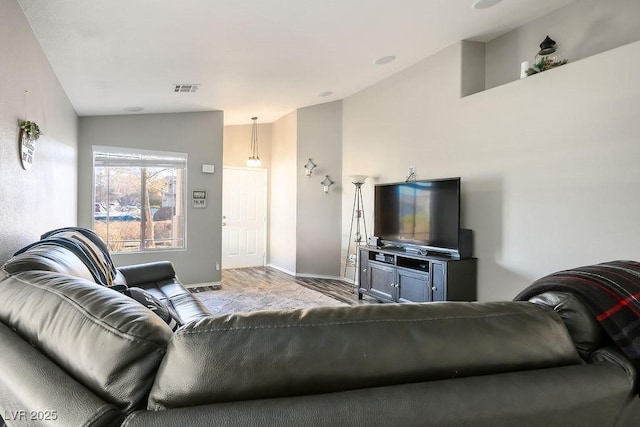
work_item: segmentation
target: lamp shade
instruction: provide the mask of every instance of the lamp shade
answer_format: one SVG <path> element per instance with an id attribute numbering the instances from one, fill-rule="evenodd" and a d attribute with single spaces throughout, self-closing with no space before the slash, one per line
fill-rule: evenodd
<path id="1" fill-rule="evenodd" d="M 365 182 L 368 177 L 367 175 L 352 175 L 350 176 L 353 184 L 361 184 Z"/>

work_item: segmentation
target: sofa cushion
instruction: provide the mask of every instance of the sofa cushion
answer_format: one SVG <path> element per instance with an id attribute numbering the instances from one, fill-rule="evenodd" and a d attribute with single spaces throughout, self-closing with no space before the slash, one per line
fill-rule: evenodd
<path id="1" fill-rule="evenodd" d="M 348 307 L 328 307 L 289 311 L 257 312 L 202 319 L 184 326 L 173 335 L 149 397 L 149 409 L 173 408 L 212 403 L 324 393 L 413 382 L 472 376 L 577 364 L 582 362 L 560 317 L 551 310 L 527 302 L 483 303 L 447 303 L 428 304 L 391 304 Z"/>
<path id="2" fill-rule="evenodd" d="M 79 259 L 87 268 L 90 272 L 94 282 L 107 286 L 111 284 L 110 274 L 107 268 L 101 263 L 96 262 L 95 259 L 84 245 L 76 240 L 68 237 L 51 237 L 47 239 L 38 241 L 20 249 L 13 255 L 17 256 L 29 252 L 35 248 L 42 248 L 46 249 L 54 247 L 61 247 L 67 249 L 71 254 Z"/>
<path id="3" fill-rule="evenodd" d="M 128 411 L 138 406 L 148 393 L 172 332 L 170 328 L 157 316 L 134 300 L 111 289 L 86 280 L 57 273 L 34 271 L 9 275 L 0 279 L 0 321 L 11 328 L 73 377 L 107 402 L 117 405 L 121 410 Z"/>
<path id="4" fill-rule="evenodd" d="M 113 262 L 106 243 L 92 230 L 80 227 L 66 227 L 47 232 L 41 236 L 41 240 L 46 240 L 58 238 L 70 239 L 80 245 L 82 249 L 78 256 L 83 256 L 85 261 L 100 273 L 100 278 L 97 282 L 109 286 L 113 285 L 117 274 L 117 270 Z"/>
<path id="5" fill-rule="evenodd" d="M 28 250 L 18 253 L 11 258 L 3 265 L 3 269 L 8 272 L 14 274 L 22 272 L 37 270 L 62 273 L 91 281 L 96 279 L 85 263 L 78 257 L 69 248 L 51 243 L 46 243 L 34 246 L 30 246 Z"/>

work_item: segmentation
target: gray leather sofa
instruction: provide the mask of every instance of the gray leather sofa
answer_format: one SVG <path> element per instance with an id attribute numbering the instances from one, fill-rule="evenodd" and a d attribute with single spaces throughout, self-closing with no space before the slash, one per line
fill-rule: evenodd
<path id="1" fill-rule="evenodd" d="M 547 292 L 530 302 L 387 304 L 239 314 L 214 317 L 183 289 L 167 263 L 121 268 L 114 274 L 115 282 L 145 287 L 174 308 L 184 325 L 173 332 L 161 318 L 135 300 L 95 280 L 81 265 L 59 246 L 42 244 L 24 250 L 6 263 L 0 274 L 0 414 L 9 426 L 284 426 L 635 426 L 640 418 L 636 368 L 611 342 L 572 294 Z"/>

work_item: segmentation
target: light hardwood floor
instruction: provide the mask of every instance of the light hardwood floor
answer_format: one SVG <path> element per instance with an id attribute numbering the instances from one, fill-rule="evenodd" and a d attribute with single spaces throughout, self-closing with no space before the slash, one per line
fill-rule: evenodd
<path id="1" fill-rule="evenodd" d="M 334 279 L 312 278 L 295 277 L 273 268 L 269 267 L 250 267 L 252 268 L 231 269 L 223 270 L 222 275 L 222 287 L 226 283 L 245 283 L 248 281 L 259 281 L 267 285 L 276 285 L 282 282 L 293 283 L 321 293 L 342 302 L 353 305 L 377 303 L 376 300 L 366 297 L 362 300 L 359 300 L 352 284 L 339 280 Z"/>

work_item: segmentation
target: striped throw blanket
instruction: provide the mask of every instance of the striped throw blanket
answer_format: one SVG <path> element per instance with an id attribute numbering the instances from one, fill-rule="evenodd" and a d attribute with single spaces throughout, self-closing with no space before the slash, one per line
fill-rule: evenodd
<path id="1" fill-rule="evenodd" d="M 609 335 L 640 372 L 640 262 L 632 261 L 613 261 L 600 264 L 576 268 L 557 272 L 539 279 L 516 296 L 515 300 L 526 300 L 538 294 L 549 291 L 559 291 L 572 293 L 587 307 Z"/>

